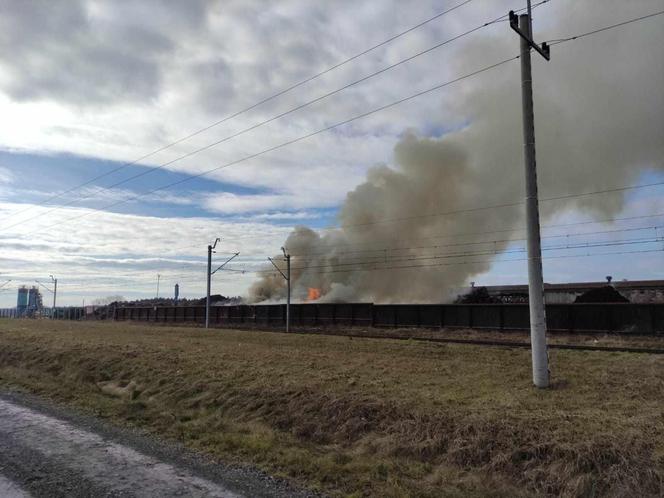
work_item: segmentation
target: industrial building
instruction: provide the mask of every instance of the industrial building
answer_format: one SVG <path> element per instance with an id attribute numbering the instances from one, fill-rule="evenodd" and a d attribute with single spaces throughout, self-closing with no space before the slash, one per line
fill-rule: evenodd
<path id="1" fill-rule="evenodd" d="M 664 303 L 664 280 L 655 280 L 613 281 L 609 278 L 600 282 L 583 282 L 552 284 L 544 283 L 545 299 L 547 304 L 564 304 L 573 303 L 578 296 L 588 291 L 610 285 L 632 303 Z M 486 286 L 489 295 L 496 298 L 505 303 L 528 302 L 528 285 L 518 285 Z"/>
<path id="2" fill-rule="evenodd" d="M 17 301 L 17 316 L 32 316 L 41 312 L 43 304 L 42 303 L 42 297 L 38 288 L 33 286 L 29 288 L 25 286 L 21 286 L 18 290 Z"/>

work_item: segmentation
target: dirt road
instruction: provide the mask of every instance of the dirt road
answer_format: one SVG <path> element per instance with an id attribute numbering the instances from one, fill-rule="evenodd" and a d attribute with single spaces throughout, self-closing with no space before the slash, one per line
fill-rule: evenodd
<path id="1" fill-rule="evenodd" d="M 182 458 L 179 449 L 167 447 L 136 434 L 106 427 L 93 419 L 59 413 L 57 408 L 41 405 L 36 399 L 0 392 L 0 496 L 21 498 L 31 496 L 99 497 L 103 496 L 170 497 L 209 497 L 232 498 L 248 496 L 291 496 L 300 494 L 283 483 L 251 470 L 234 468 L 225 468 Z"/>

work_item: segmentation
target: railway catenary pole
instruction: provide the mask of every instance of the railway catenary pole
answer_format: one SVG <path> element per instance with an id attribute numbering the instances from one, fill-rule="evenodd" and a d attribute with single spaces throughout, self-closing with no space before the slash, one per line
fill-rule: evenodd
<path id="1" fill-rule="evenodd" d="M 286 316 L 286 332 L 290 332 L 290 312 L 291 290 L 291 281 L 290 260 L 291 256 L 286 251 L 284 247 L 281 247 L 287 267 L 285 274 L 276 264 L 273 259 L 269 257 L 267 258 L 281 275 L 285 280 L 287 284 L 287 293 Z"/>
<path id="2" fill-rule="evenodd" d="M 54 284 L 54 288 L 53 290 L 49 288 L 41 282 L 39 280 L 35 280 L 35 282 L 49 292 L 53 294 L 53 304 L 51 310 L 51 319 L 55 319 L 55 312 L 57 293 L 57 284 L 58 280 L 52 275 L 49 276 Z"/>
<path id="3" fill-rule="evenodd" d="M 56 302 L 57 294 L 57 288 L 58 280 L 53 275 L 49 275 L 52 280 L 54 284 L 53 297 L 53 304 L 52 308 L 51 317 L 53 319 L 55 319 Z"/>
<path id="4" fill-rule="evenodd" d="M 211 280 L 212 270 L 212 255 L 213 251 L 217 244 L 221 240 L 220 238 L 216 238 L 213 244 L 207 246 L 207 281 L 206 304 L 205 329 L 209 328 L 210 306 Z"/>
<path id="5" fill-rule="evenodd" d="M 537 388 L 545 388 L 549 386 L 548 354 L 546 340 L 546 323 L 541 248 L 535 144 L 534 117 L 532 86 L 531 48 L 537 50 L 547 61 L 551 57 L 548 45 L 544 42 L 540 48 L 532 39 L 531 1 L 527 0 L 527 14 L 517 15 L 511 10 L 509 14 L 511 28 L 520 35 L 520 49 L 523 127 L 526 197 L 527 248 L 528 258 L 529 302 L 533 383 Z"/>
<path id="6" fill-rule="evenodd" d="M 223 263 L 213 271 L 209 274 L 208 287 L 208 307 L 207 309 L 206 318 L 209 318 L 209 312 L 210 292 L 210 287 L 211 277 L 219 271 L 223 269 L 225 266 L 227 264 L 234 259 L 239 256 L 240 252 L 236 252 L 238 253 L 235 253 Z"/>

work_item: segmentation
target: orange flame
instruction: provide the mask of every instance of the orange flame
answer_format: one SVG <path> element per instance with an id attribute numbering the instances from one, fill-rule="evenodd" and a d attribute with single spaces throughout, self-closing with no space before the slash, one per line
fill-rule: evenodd
<path id="1" fill-rule="evenodd" d="M 316 288 L 308 288 L 308 295 L 306 301 L 314 301 L 320 298 L 321 297 L 321 293 L 320 289 Z"/>

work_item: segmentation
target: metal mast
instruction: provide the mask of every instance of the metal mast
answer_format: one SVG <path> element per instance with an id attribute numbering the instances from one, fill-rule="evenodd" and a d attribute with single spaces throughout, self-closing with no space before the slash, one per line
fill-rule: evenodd
<path id="1" fill-rule="evenodd" d="M 287 267 L 285 274 L 275 263 L 271 258 L 267 258 L 282 276 L 285 280 L 287 284 L 287 293 L 286 316 L 286 332 L 290 332 L 290 313 L 291 291 L 291 267 L 290 263 L 291 257 L 286 251 L 284 247 L 281 247 Z"/>
<path id="2" fill-rule="evenodd" d="M 212 260 L 212 255 L 213 251 L 217 244 L 221 240 L 220 238 L 216 238 L 213 245 L 207 245 L 207 276 L 206 274 L 207 281 L 206 304 L 205 327 L 206 329 L 209 328 L 210 306 L 211 278 L 212 272 L 211 270 Z"/>

